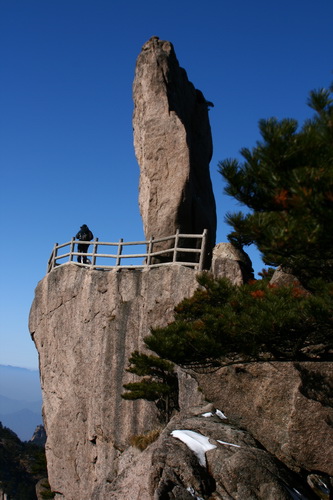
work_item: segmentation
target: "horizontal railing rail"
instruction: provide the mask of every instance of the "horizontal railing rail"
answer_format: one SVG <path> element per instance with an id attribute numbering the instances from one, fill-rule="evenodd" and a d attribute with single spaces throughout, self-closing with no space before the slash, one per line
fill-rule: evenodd
<path id="1" fill-rule="evenodd" d="M 109 270 L 117 268 L 130 268 L 141 269 L 149 267 L 155 267 L 173 264 L 184 265 L 192 267 L 202 272 L 206 248 L 207 230 L 205 229 L 202 234 L 182 234 L 178 231 L 173 235 L 156 239 L 152 237 L 147 241 L 124 242 L 122 238 L 117 242 L 102 242 L 97 238 L 89 242 L 80 241 L 73 238 L 68 242 L 60 244 L 56 243 L 53 249 L 47 265 L 47 273 L 56 267 L 65 265 L 75 262 L 75 257 L 78 261 L 77 264 L 88 268 L 95 269 Z M 124 248 L 132 246 L 139 247 L 139 250 L 146 250 L 135 253 L 123 253 Z M 87 245 L 87 252 L 83 253 L 77 250 L 77 245 Z M 157 248 L 164 244 L 170 240 L 170 244 L 165 248 Z M 115 250 L 111 253 L 106 252 L 110 248 Z M 141 259 L 141 263 L 137 264 L 137 259 Z M 121 263 L 124 260 L 129 262 L 126 264 Z M 190 246 L 185 246 L 186 242 L 189 242 Z M 91 245 L 92 250 L 88 249 Z M 189 254 L 193 254 L 191 258 Z"/>

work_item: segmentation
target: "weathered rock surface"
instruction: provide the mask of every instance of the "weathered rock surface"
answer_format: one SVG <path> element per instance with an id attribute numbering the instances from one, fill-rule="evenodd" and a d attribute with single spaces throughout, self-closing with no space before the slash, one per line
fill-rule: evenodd
<path id="1" fill-rule="evenodd" d="M 209 255 L 215 243 L 216 231 L 216 211 L 209 170 L 209 164 L 212 154 L 212 140 L 208 114 L 209 103 L 205 99 L 201 91 L 197 90 L 188 79 L 185 70 L 180 67 L 172 43 L 152 37 L 143 47 L 137 61 L 133 88 L 134 110 L 133 119 L 135 152 L 140 168 L 140 183 L 139 202 L 146 238 L 170 236 L 179 229 L 181 233 L 194 234 L 202 233 L 203 229 L 208 229 L 208 251 Z M 156 249 L 162 249 L 162 243 L 159 248 L 156 244 Z M 206 263 L 209 267 L 209 257 Z"/>
<path id="2" fill-rule="evenodd" d="M 266 449 L 294 470 L 318 471 L 333 476 L 333 362 L 306 362 L 300 363 L 270 362 L 225 367 L 210 375 L 195 375 L 201 388 L 208 399 L 212 401 L 240 426 L 247 429 Z"/>
<path id="3" fill-rule="evenodd" d="M 102 498 L 124 500 L 130 498 L 134 500 L 147 499 L 162 500 L 166 499 L 189 500 L 200 498 L 231 500 L 283 500 L 311 498 L 311 493 L 304 480 L 289 470 L 280 462 L 258 444 L 248 432 L 240 429 L 228 420 L 221 420 L 218 416 L 202 417 L 202 412 L 212 409 L 205 407 L 198 413 L 191 416 L 178 415 L 173 418 L 157 440 L 141 453 L 130 447 L 123 455 L 117 477 L 113 482 L 97 487 L 92 498 Z M 209 439 L 209 443 L 216 447 L 205 453 L 205 464 L 201 465 L 198 455 L 189 448 L 187 444 L 170 434 L 175 430 L 190 430 Z"/>
<path id="4" fill-rule="evenodd" d="M 154 404 L 143 401 L 126 401 L 121 398 L 124 383 L 135 380 L 135 376 L 125 372 L 129 356 L 136 349 L 141 350 L 150 326 L 163 326 L 173 319 L 174 306 L 197 289 L 196 274 L 193 269 L 174 265 L 146 270 L 94 271 L 82 268 L 73 263 L 53 270 L 38 284 L 30 316 L 30 329 L 39 353 L 43 400 L 44 421 L 48 437 L 46 447 L 50 485 L 57 499 L 70 500 L 144 499 L 150 500 L 206 498 L 246 500 L 311 499 L 311 494 L 297 495 L 292 488 L 306 492 L 306 475 L 325 477 L 333 474 L 332 397 L 333 363 L 264 363 L 223 368 L 214 373 L 192 375 L 178 369 L 180 413 L 173 418 L 158 440 L 142 453 L 129 446 L 130 436 L 161 427 Z M 206 452 L 207 468 L 200 466 L 196 457 L 185 444 L 169 435 L 174 428 L 191 430 L 207 436 L 217 448 Z M 207 419 L 200 416 L 207 399 L 224 412 L 230 420 L 221 422 L 217 417 Z M 239 448 L 217 443 L 217 439 L 241 446 Z"/>
<path id="5" fill-rule="evenodd" d="M 149 334 L 149 326 L 162 326 L 172 319 L 174 306 L 185 296 L 190 296 L 197 287 L 194 269 L 176 266 L 152 269 L 148 271 L 128 270 L 104 272 L 83 269 L 73 263 L 53 270 L 38 284 L 30 315 L 30 330 L 39 353 L 41 380 L 43 395 L 43 415 L 47 436 L 46 451 L 51 489 L 67 500 L 90 500 L 92 492 L 97 483 L 112 481 L 117 473 L 117 460 L 127 446 L 129 435 L 145 432 L 158 424 L 154 404 L 143 401 L 130 402 L 122 400 L 123 384 L 134 380 L 134 376 L 125 372 L 130 354 L 136 349 L 142 349 L 142 338 Z"/>
<path id="6" fill-rule="evenodd" d="M 274 272 L 272 277 L 270 281 L 270 283 L 278 286 L 288 286 L 295 285 L 300 286 L 300 283 L 298 279 L 292 274 L 283 270 L 279 267 Z"/>
<path id="7" fill-rule="evenodd" d="M 211 269 L 215 278 L 224 277 L 228 278 L 233 283 L 236 285 L 240 285 L 248 281 L 254 277 L 252 265 L 250 258 L 243 250 L 238 249 L 230 243 L 218 243 L 213 250 Z"/>

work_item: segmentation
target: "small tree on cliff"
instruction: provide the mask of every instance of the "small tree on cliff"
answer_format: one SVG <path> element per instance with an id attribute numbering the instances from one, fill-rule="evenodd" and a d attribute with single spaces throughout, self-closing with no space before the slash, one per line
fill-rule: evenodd
<path id="1" fill-rule="evenodd" d="M 124 388 L 128 391 L 121 395 L 123 398 L 128 400 L 145 399 L 149 401 L 153 401 L 160 413 L 162 421 L 167 422 L 170 418 L 174 410 L 178 410 L 178 380 L 174 368 L 174 364 L 164 359 L 151 355 L 141 354 L 137 351 L 134 351 L 129 359 L 130 366 L 127 371 L 137 375 L 143 377 L 140 382 L 136 382 L 125 384 Z"/>
<path id="2" fill-rule="evenodd" d="M 332 86 L 329 90 L 323 89 L 311 92 L 308 101 L 309 106 L 317 112 L 311 120 L 307 120 L 299 131 L 297 121 L 292 119 L 278 120 L 274 118 L 259 121 L 259 126 L 262 138 L 252 150 L 245 148 L 240 151 L 245 161 L 240 164 L 236 159 L 228 159 L 219 163 L 219 169 L 227 184 L 225 191 L 251 210 L 248 214 L 239 213 L 227 214 L 226 220 L 234 228 L 227 238 L 235 245 L 241 247 L 254 243 L 262 253 L 264 262 L 269 265 L 278 266 L 291 269 L 305 284 L 314 276 L 321 277 L 327 281 L 333 281 L 333 253 L 332 249 L 333 235 L 332 221 L 333 217 L 333 105 Z"/>

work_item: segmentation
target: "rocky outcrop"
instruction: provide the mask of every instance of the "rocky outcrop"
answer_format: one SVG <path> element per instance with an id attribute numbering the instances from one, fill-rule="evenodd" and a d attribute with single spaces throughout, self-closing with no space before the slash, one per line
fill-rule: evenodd
<path id="1" fill-rule="evenodd" d="M 74 263 L 53 270 L 38 284 L 30 315 L 30 330 L 39 353 L 41 380 L 43 396 L 43 416 L 47 435 L 46 452 L 50 485 L 53 490 L 67 500 L 89 500 L 96 485 L 110 482 L 116 478 L 119 458 L 127 447 L 130 435 L 144 432 L 159 425 L 154 404 L 143 401 L 131 402 L 122 400 L 123 384 L 134 380 L 134 376 L 125 371 L 130 354 L 136 349 L 142 349 L 142 340 L 149 332 L 150 326 L 164 325 L 173 318 L 173 308 L 183 297 L 191 295 L 197 287 L 194 270 L 186 267 L 174 266 L 143 270 L 94 271 L 81 268 Z"/>
<path id="2" fill-rule="evenodd" d="M 206 397 L 219 407 L 240 426 L 247 429 L 267 450 L 294 470 L 320 471 L 333 477 L 333 433 L 332 429 L 333 415 L 333 362 L 307 362 L 299 363 L 277 362 L 268 362 L 225 367 L 212 374 L 195 376 Z"/>
<path id="3" fill-rule="evenodd" d="M 202 233 L 203 229 L 208 229 L 208 258 L 205 266 L 209 268 L 210 253 L 215 243 L 216 229 L 216 211 L 209 170 L 209 164 L 212 154 L 212 140 L 208 114 L 208 108 L 210 104 L 188 79 L 185 70 L 179 66 L 172 43 L 153 37 L 143 47 L 137 61 L 133 88 L 134 110 L 133 119 L 135 152 L 140 168 L 140 183 L 139 202 L 146 238 L 169 236 L 174 234 L 178 228 L 181 233 L 194 234 Z M 161 245 L 155 250 L 164 248 Z"/>
<path id="4" fill-rule="evenodd" d="M 46 434 L 44 426 L 40 425 L 38 426 L 37 426 L 31 439 L 30 442 L 38 446 L 40 446 L 44 447 L 46 442 Z"/>
<path id="5" fill-rule="evenodd" d="M 230 243 L 219 243 L 214 247 L 213 252 L 211 268 L 214 277 L 224 277 L 229 279 L 234 285 L 240 285 L 254 278 L 253 270 L 251 261 L 248 255 L 242 250 L 238 249 Z"/>
<path id="6" fill-rule="evenodd" d="M 97 488 L 91 498 L 98 499 L 102 498 L 124 500 L 128 498 L 139 499 L 172 499 L 193 500 L 193 498 L 203 498 L 233 500 L 256 499 L 275 500 L 306 499 L 312 496 L 308 484 L 268 452 L 246 431 L 241 429 L 228 419 L 222 419 L 212 412 L 212 405 L 197 409 L 192 415 L 176 415 L 163 431 L 157 441 L 141 453 L 131 446 L 123 455 L 117 477 L 113 482 Z M 205 452 L 200 441 L 208 443 L 209 450 Z"/>
<path id="7" fill-rule="evenodd" d="M 142 350 L 144 336 L 149 333 L 150 326 L 162 326 L 172 320 L 174 307 L 183 297 L 190 296 L 197 287 L 194 269 L 175 265 L 147 270 L 94 271 L 82 268 L 74 263 L 53 270 L 38 285 L 30 316 L 30 329 L 39 353 L 45 427 L 48 435 L 46 449 L 50 485 L 57 499 L 69 500 L 142 499 L 150 500 L 203 498 L 276 500 L 313 498 L 307 491 L 306 478 L 328 478 L 332 473 L 332 388 L 333 372 L 332 363 L 264 363 L 222 368 L 215 373 L 193 374 L 178 369 L 180 413 L 174 416 L 166 428 L 162 429 L 154 404 L 143 401 L 126 401 L 121 398 L 123 384 L 136 379 L 126 371 L 129 355 L 136 349 Z M 206 453 L 207 467 L 201 466 L 197 456 L 185 443 L 170 434 L 175 430 L 193 431 L 209 438 L 210 448 Z M 160 437 L 142 453 L 130 446 L 130 436 L 161 429 Z M 208 400 L 224 412 L 229 420 L 202 417 Z"/>

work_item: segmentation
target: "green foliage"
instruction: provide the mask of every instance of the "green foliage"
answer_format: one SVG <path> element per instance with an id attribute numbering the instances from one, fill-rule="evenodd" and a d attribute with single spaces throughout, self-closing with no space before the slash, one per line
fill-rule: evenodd
<path id="1" fill-rule="evenodd" d="M 51 499 L 55 497 L 55 493 L 54 493 L 50 490 L 43 490 L 45 491 L 41 492 L 41 497 L 44 499 Z"/>
<path id="2" fill-rule="evenodd" d="M 259 128 L 263 140 L 251 150 L 245 148 L 240 151 L 245 161 L 241 164 L 236 160 L 228 159 L 219 163 L 219 171 L 227 182 L 225 192 L 249 208 L 250 212 L 246 214 L 241 213 L 227 214 L 226 220 L 234 229 L 228 236 L 230 241 L 238 247 L 255 243 L 262 253 L 264 262 L 269 265 L 288 267 L 305 283 L 315 275 L 332 282 L 333 270 L 332 244 L 333 238 L 332 224 L 333 214 L 333 111 L 332 88 L 311 91 L 308 105 L 317 112 L 313 119 L 306 121 L 299 131 L 297 121 L 292 119 L 284 119 L 279 121 L 275 118 L 259 121 Z"/>
<path id="3" fill-rule="evenodd" d="M 198 280 L 202 288 L 198 289 L 191 298 L 183 300 L 175 309 L 175 321 L 164 328 L 151 329 L 151 335 L 145 338 L 145 345 L 163 358 L 171 360 L 179 365 L 194 369 L 213 368 L 239 362 L 278 360 L 282 361 L 295 360 L 317 360 L 330 359 L 330 351 L 333 347 L 333 312 L 332 308 L 333 286 L 323 282 L 312 284 L 318 289 L 314 295 L 297 286 L 281 287 L 272 286 L 266 279 L 235 287 L 226 279 L 215 280 L 205 272 Z"/>
<path id="4" fill-rule="evenodd" d="M 9 429 L 5 427 L 0 423 L 0 479 L 1 489 L 11 498 L 18 500 L 36 500 L 35 486 L 39 479 L 47 476 L 45 454 L 44 448 L 28 442 L 26 443 L 20 441 L 16 434 Z"/>
<path id="5" fill-rule="evenodd" d="M 173 363 L 167 361 L 153 355 L 149 355 L 141 354 L 137 351 L 134 351 L 129 359 L 130 367 L 126 370 L 130 373 L 133 373 L 140 376 L 150 375 L 167 383 L 169 380 L 170 376 L 173 377 L 173 370 L 174 366 Z"/>
<path id="6" fill-rule="evenodd" d="M 50 485 L 48 481 L 49 480 L 45 480 L 41 485 L 43 489 L 41 490 L 40 494 L 43 499 L 50 499 L 54 498 L 55 494 L 55 493 L 51 491 Z"/>
<path id="7" fill-rule="evenodd" d="M 174 364 L 166 360 L 153 355 L 147 355 L 134 351 L 129 360 L 130 366 L 127 371 L 143 378 L 138 382 L 128 383 L 123 386 L 128 391 L 121 395 L 123 398 L 128 400 L 145 399 L 149 401 L 153 401 L 160 412 L 161 420 L 168 421 L 173 411 L 178 409 L 178 380 L 174 370 Z"/>

